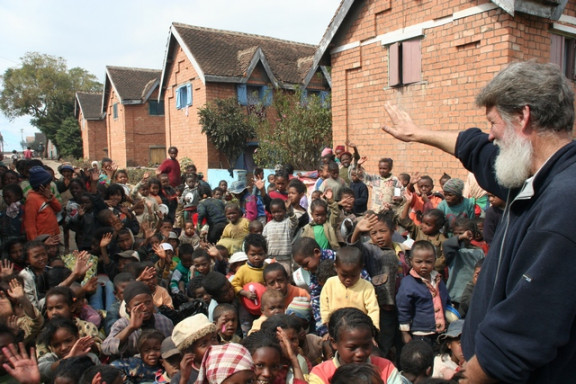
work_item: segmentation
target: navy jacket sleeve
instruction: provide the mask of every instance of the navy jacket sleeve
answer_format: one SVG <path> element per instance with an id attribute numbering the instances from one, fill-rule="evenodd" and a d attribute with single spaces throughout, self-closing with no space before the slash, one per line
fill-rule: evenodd
<path id="1" fill-rule="evenodd" d="M 473 173 L 478 183 L 483 189 L 506 201 L 507 190 L 499 185 L 496 180 L 493 169 L 495 159 L 499 151 L 497 146 L 488 140 L 488 135 L 477 128 L 472 128 L 460 133 L 457 140 L 456 149 L 456 156 L 462 163 L 465 168 Z M 489 158 L 488 164 L 485 160 Z"/>

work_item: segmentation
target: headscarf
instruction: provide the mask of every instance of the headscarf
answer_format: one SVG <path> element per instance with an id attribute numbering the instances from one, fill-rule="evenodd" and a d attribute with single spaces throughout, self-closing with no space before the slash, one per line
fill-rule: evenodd
<path id="1" fill-rule="evenodd" d="M 462 196 L 464 187 L 464 183 L 461 179 L 455 178 L 449 180 L 445 183 L 443 187 L 443 191 L 457 195 Z"/>
<path id="2" fill-rule="evenodd" d="M 252 360 L 250 352 L 242 345 L 233 343 L 211 346 L 206 352 L 204 356 L 196 383 L 201 384 L 220 384 L 235 373 L 248 370 L 254 370 L 254 364 Z"/>

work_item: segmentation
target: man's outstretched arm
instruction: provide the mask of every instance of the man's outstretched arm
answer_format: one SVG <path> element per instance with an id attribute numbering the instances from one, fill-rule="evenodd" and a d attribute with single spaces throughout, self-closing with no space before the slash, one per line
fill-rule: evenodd
<path id="1" fill-rule="evenodd" d="M 454 156 L 456 143 L 459 133 L 458 131 L 444 131 L 428 130 L 418 127 L 412 120 L 408 113 L 399 109 L 398 106 L 385 102 L 384 107 L 390 118 L 392 124 L 383 126 L 382 130 L 402 141 L 407 142 L 416 142 L 432 146 L 440 149 Z"/>

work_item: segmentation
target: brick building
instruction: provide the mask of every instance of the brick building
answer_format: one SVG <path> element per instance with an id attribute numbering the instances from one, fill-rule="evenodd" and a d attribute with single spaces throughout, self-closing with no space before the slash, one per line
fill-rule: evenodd
<path id="1" fill-rule="evenodd" d="M 105 114 L 108 157 L 112 158 L 120 167 L 142 165 L 157 164 L 166 158 L 164 119 L 164 107 L 163 102 L 158 102 L 158 88 L 161 70 L 107 66 L 101 110 Z"/>
<path id="2" fill-rule="evenodd" d="M 77 92 L 75 96 L 75 102 L 74 113 L 79 125 L 81 131 L 83 147 L 83 157 L 92 160 L 100 159 L 107 155 L 106 125 L 102 108 L 102 93 L 95 93 Z"/>
<path id="3" fill-rule="evenodd" d="M 448 155 L 421 144 L 404 144 L 381 132 L 380 127 L 388 123 L 383 104 L 387 101 L 397 104 L 410 113 L 416 123 L 432 130 L 446 129 L 459 130 L 473 126 L 488 129 L 483 110 L 475 107 L 474 100 L 477 93 L 499 71 L 510 62 L 534 59 L 543 62 L 553 62 L 561 65 L 567 76 L 573 80 L 576 31 L 576 3 L 565 0 L 515 0 L 434 0 L 412 1 L 372 0 L 344 0 L 329 25 L 315 55 L 313 68 L 322 65 L 331 65 L 333 129 L 334 146 L 350 140 L 358 145 L 361 155 L 368 155 L 367 170 L 377 173 L 378 158 L 391 156 L 395 161 L 395 173 L 419 171 L 431 175 L 436 182 L 443 172 L 462 177 L 466 175 L 458 162 Z"/>
<path id="4" fill-rule="evenodd" d="M 323 66 L 311 71 L 316 46 L 243 33 L 218 30 L 175 23 L 171 27 L 162 72 L 160 88 L 160 99 L 164 101 L 165 108 L 166 146 L 176 146 L 179 150 L 179 157 L 190 157 L 201 171 L 205 172 L 209 168 L 230 168 L 228 161 L 216 151 L 205 135 L 201 133 L 202 128 L 199 123 L 198 109 L 218 98 L 236 97 L 241 105 L 247 106 L 257 103 L 270 104 L 276 89 L 292 90 L 297 86 L 303 86 L 305 77 L 310 73 L 311 80 L 306 83 L 308 92 L 324 92 L 329 89 L 329 75 Z"/>

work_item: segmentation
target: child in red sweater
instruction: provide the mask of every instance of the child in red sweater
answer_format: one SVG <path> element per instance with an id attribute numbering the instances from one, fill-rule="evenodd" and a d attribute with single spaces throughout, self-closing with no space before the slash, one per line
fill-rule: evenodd
<path id="1" fill-rule="evenodd" d="M 55 198 L 50 188 L 50 183 L 52 180 L 52 175 L 41 166 L 35 166 L 29 169 L 29 181 L 32 189 L 26 197 L 24 217 L 23 221 L 26 234 L 28 240 L 33 240 L 40 234 L 56 235 L 60 234 L 56 213 L 62 209 L 60 202 Z"/>

